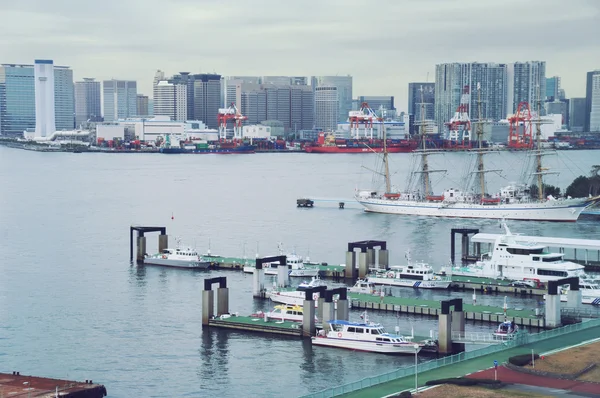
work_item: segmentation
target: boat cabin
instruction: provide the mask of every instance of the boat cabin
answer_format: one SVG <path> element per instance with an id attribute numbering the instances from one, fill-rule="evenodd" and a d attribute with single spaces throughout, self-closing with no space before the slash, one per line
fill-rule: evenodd
<path id="1" fill-rule="evenodd" d="M 361 340 L 373 340 L 377 342 L 400 343 L 408 343 L 408 341 L 402 336 L 387 333 L 385 329 L 381 324 L 369 322 L 367 323 L 359 323 L 339 320 L 329 322 L 332 334 L 333 333 L 340 337 Z"/>
<path id="2" fill-rule="evenodd" d="M 393 266 L 389 268 L 393 271 L 388 272 L 394 275 L 386 275 L 389 277 L 395 277 L 399 279 L 422 280 L 430 280 L 434 279 L 434 273 L 433 269 L 429 266 L 425 264 L 414 264 L 416 265 L 398 266 Z"/>

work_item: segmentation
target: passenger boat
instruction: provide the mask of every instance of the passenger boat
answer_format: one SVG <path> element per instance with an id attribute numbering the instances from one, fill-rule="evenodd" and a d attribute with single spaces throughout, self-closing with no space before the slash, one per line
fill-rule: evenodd
<path id="1" fill-rule="evenodd" d="M 313 276 L 309 282 L 305 281 L 301 282 L 297 288 L 298 291 L 306 290 L 306 289 L 310 288 L 323 286 L 327 287 L 327 283 L 324 281 L 317 275 L 318 276 Z"/>
<path id="2" fill-rule="evenodd" d="M 367 294 L 374 294 L 375 292 L 375 285 L 368 280 L 360 279 L 356 281 L 355 285 L 349 288 L 348 292 L 354 293 Z"/>
<path id="3" fill-rule="evenodd" d="M 303 258 L 295 253 L 286 254 L 286 262 L 290 269 L 289 276 L 294 277 L 313 277 L 319 275 L 319 267 L 316 265 L 308 265 L 304 263 Z M 277 266 L 273 266 L 272 264 L 263 264 L 263 267 L 265 275 L 277 275 Z M 255 265 L 246 264 L 243 268 L 243 271 L 247 273 L 254 273 Z M 280 242 L 279 247 L 279 256 L 284 255 L 282 247 Z"/>
<path id="4" fill-rule="evenodd" d="M 590 279 L 580 279 L 579 290 L 581 291 L 582 299 L 582 304 L 600 305 L 600 285 L 597 281 Z M 568 295 L 568 291 L 570 290 L 570 285 L 567 284 L 561 287 L 561 301 L 566 303 Z"/>
<path id="5" fill-rule="evenodd" d="M 282 289 L 274 289 L 267 292 L 267 296 L 274 302 L 289 305 L 295 305 L 302 306 L 306 297 L 306 289 L 321 286 L 327 286 L 324 281 L 317 277 L 313 277 L 309 283 L 305 281 L 298 286 L 296 290 Z M 317 291 L 311 295 L 315 303 L 315 307 L 318 307 L 318 300 L 321 296 Z M 339 295 L 334 295 L 333 300 L 334 304 L 334 308 L 337 308 L 337 300 L 339 299 Z M 351 308 L 350 300 L 348 300 L 348 306 Z"/>
<path id="6" fill-rule="evenodd" d="M 179 242 L 177 248 L 168 248 L 157 254 L 145 257 L 143 263 L 146 265 L 154 265 L 177 268 L 196 269 L 206 269 L 210 267 L 210 262 L 203 259 L 196 250 L 189 247 L 179 248 Z"/>
<path id="7" fill-rule="evenodd" d="M 368 281 L 374 284 L 417 288 L 440 289 L 447 289 L 451 283 L 451 279 L 447 277 L 436 275 L 432 267 L 422 262 L 413 264 L 411 262 L 410 252 L 406 252 L 406 258 L 408 262 L 406 266 L 393 266 L 388 270 L 378 270 L 368 276 Z"/>
<path id="8" fill-rule="evenodd" d="M 543 283 L 568 277 L 576 277 L 585 278 L 584 266 L 563 259 L 564 253 L 550 253 L 545 246 L 531 241 L 520 241 L 518 235 L 513 235 L 503 219 L 502 223 L 505 233 L 497 237 L 489 252 L 483 254 L 475 264 L 467 266 L 452 266 L 442 267 L 445 273 L 457 276 L 478 277 L 519 281 L 533 278 Z"/>
<path id="9" fill-rule="evenodd" d="M 303 322 L 303 307 L 299 305 L 276 305 L 272 311 L 266 312 L 261 311 L 257 313 L 251 315 L 251 317 L 256 318 L 261 318 L 265 316 L 277 320 L 297 322 Z M 315 322 L 318 322 L 317 318 L 315 316 Z"/>
<path id="10" fill-rule="evenodd" d="M 507 337 L 513 335 L 518 332 L 519 329 L 517 324 L 516 324 L 512 321 L 505 321 L 501 323 L 493 334 L 498 337 Z"/>
<path id="11" fill-rule="evenodd" d="M 423 343 L 415 343 L 410 341 L 401 335 L 387 333 L 385 329 L 381 324 L 369 322 L 365 315 L 365 322 L 361 323 L 342 320 L 333 320 L 328 322 L 329 331 L 319 330 L 316 337 L 312 337 L 311 341 L 313 345 L 343 348 L 352 350 L 391 354 L 416 354 L 420 352 L 423 347 Z"/>

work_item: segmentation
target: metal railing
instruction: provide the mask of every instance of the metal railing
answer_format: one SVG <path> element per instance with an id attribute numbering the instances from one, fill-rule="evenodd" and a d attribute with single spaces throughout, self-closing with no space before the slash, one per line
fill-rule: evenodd
<path id="1" fill-rule="evenodd" d="M 533 334 L 522 332 L 518 333 L 513 339 L 503 342 L 503 344 L 497 344 L 471 351 L 457 354 L 421 363 L 419 363 L 417 368 L 419 373 L 450 365 L 502 351 L 515 347 L 549 339 L 576 331 L 590 328 L 600 326 L 600 318 L 587 321 Z M 393 371 L 374 376 L 368 377 L 358 381 L 345 384 L 306 395 L 300 398 L 330 398 L 353 392 L 362 389 L 370 387 L 415 374 L 415 366 L 411 366 L 397 369 Z"/>
<path id="2" fill-rule="evenodd" d="M 476 343 L 495 344 L 501 344 L 507 342 L 505 341 L 513 340 L 516 335 L 514 334 L 501 335 L 497 335 L 493 333 L 485 332 L 469 332 L 451 331 L 451 341 L 458 343 L 471 343 L 478 344 Z"/>

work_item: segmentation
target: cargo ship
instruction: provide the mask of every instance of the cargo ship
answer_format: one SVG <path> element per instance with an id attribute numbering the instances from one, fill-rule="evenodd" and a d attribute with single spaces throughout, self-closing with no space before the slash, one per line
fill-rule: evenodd
<path id="1" fill-rule="evenodd" d="M 360 139 L 337 139 L 331 134 L 320 132 L 316 143 L 308 144 L 304 146 L 304 151 L 308 153 L 372 153 L 370 152 L 382 153 L 384 149 L 384 141 L 380 139 L 358 138 Z M 418 145 L 417 141 L 402 139 L 403 140 L 391 139 L 386 140 L 387 153 L 404 153 L 411 152 L 416 149 Z"/>
<path id="2" fill-rule="evenodd" d="M 178 144 L 172 144 L 169 135 L 167 135 L 166 139 L 160 147 L 159 152 L 166 154 L 248 154 L 255 153 L 256 147 L 245 142 L 236 140 L 204 141 L 199 141 L 187 139 L 179 141 Z"/>

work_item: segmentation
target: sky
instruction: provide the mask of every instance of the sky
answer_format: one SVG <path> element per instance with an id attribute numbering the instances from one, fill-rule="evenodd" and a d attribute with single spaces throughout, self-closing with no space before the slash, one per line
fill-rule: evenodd
<path id="1" fill-rule="evenodd" d="M 88 76 L 101 80 L 114 78 L 137 80 L 139 93 L 152 96 L 152 81 L 158 68 L 170 75 L 183 71 L 227 75 L 353 75 L 353 97 L 364 95 L 395 95 L 398 109 L 406 110 L 408 82 L 434 81 L 435 64 L 449 62 L 505 62 L 545 60 L 547 77 L 560 75 L 567 97 L 585 97 L 585 72 L 600 68 L 600 0 L 381 0 L 374 2 L 351 0 L 304 0 L 300 1 L 264 0 L 104 0 L 100 1 L 46 0 L 2 1 L 0 5 L 0 63 L 33 63 L 33 59 L 53 59 L 55 64 L 71 66 L 76 81 Z"/>

